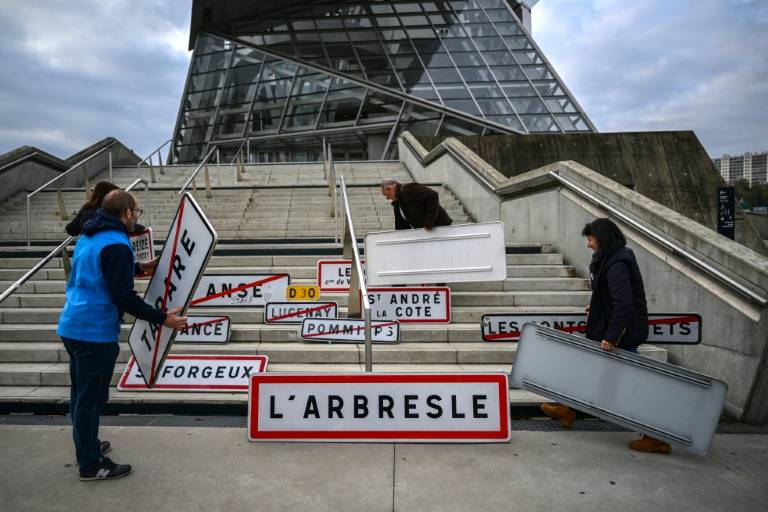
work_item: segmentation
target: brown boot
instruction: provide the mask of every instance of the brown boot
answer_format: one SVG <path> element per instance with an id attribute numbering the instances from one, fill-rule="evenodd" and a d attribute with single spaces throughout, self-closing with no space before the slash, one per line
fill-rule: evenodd
<path id="1" fill-rule="evenodd" d="M 548 404 L 546 403 L 541 405 L 541 410 L 550 418 L 559 420 L 559 421 L 563 428 L 568 429 L 572 428 L 576 415 L 575 411 L 564 405 L 555 403 L 556 404 Z"/>
<path id="2" fill-rule="evenodd" d="M 644 435 L 639 439 L 629 442 L 629 448 L 636 451 L 646 453 L 656 453 L 669 454 L 671 451 L 671 445 L 665 442 L 646 435 Z"/>

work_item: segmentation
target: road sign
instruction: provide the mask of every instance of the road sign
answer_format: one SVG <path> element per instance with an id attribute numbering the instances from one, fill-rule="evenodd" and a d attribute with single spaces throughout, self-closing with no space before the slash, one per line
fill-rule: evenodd
<path id="1" fill-rule="evenodd" d="M 320 289 L 318 286 L 290 285 L 287 289 L 285 298 L 290 301 L 315 301 L 319 299 L 320 295 Z"/>
<path id="2" fill-rule="evenodd" d="M 610 422 L 650 436 L 683 446 L 693 452 L 703 455 L 707 453 L 723 407 L 727 386 L 722 381 L 675 366 L 619 349 L 611 352 L 602 350 L 597 342 L 530 323 L 523 327 L 511 375 L 511 384 L 588 413 Z"/>
<path id="3" fill-rule="evenodd" d="M 365 236 L 365 252 L 367 264 L 366 283 L 370 286 L 382 286 L 400 284 L 497 281 L 506 279 L 507 271 L 503 222 L 471 224 L 437 227 L 430 231 L 423 229 L 404 230 L 370 233 Z"/>
<path id="4" fill-rule="evenodd" d="M 180 307 L 185 311 L 212 254 L 217 240 L 217 234 L 190 193 L 185 193 L 182 197 L 176 214 L 170 228 L 156 269 L 148 285 L 144 300 L 164 311 Z M 129 336 L 129 345 L 148 386 L 152 387 L 157 376 L 157 369 L 161 367 L 176 335 L 175 330 L 136 319 Z"/>
<path id="5" fill-rule="evenodd" d="M 176 336 L 175 343 L 193 343 L 198 344 L 213 343 L 224 344 L 229 341 L 231 333 L 231 318 L 228 316 L 207 316 L 189 315 L 187 327 L 179 331 Z"/>
<path id="6" fill-rule="evenodd" d="M 317 283 L 322 292 L 348 292 L 352 276 L 352 260 L 319 260 L 317 264 Z M 362 260 L 363 271 L 365 272 L 365 261 Z"/>
<path id="7" fill-rule="evenodd" d="M 336 302 L 271 302 L 266 304 L 264 316 L 265 323 L 300 324 L 304 318 L 336 318 L 338 310 Z"/>
<path id="8" fill-rule="evenodd" d="M 571 334 L 583 336 L 586 332 L 587 318 L 585 314 L 538 313 L 534 314 L 484 314 L 481 320 L 482 340 L 487 341 L 516 341 L 520 338 L 522 326 L 526 323 L 530 322 Z M 645 343 L 660 344 L 680 344 L 693 345 L 701 342 L 701 316 L 693 313 L 652 313 L 648 315 L 649 321 L 649 336 Z"/>
<path id="9" fill-rule="evenodd" d="M 510 416 L 507 375 L 503 374 L 476 374 L 470 373 L 450 374 L 368 374 L 264 374 L 252 376 L 249 394 L 248 434 L 251 441 L 378 442 L 444 442 L 458 443 L 505 442 L 510 439 Z"/>
<path id="10" fill-rule="evenodd" d="M 133 248 L 134 258 L 135 262 L 143 262 L 153 260 L 155 256 L 152 229 L 149 227 L 142 231 L 133 233 L 129 235 L 129 239 Z M 140 278 L 152 276 L 152 274 L 144 272 L 136 275 L 135 277 Z"/>
<path id="11" fill-rule="evenodd" d="M 290 283 L 290 278 L 288 274 L 214 275 L 204 275 L 201 280 L 191 304 L 197 307 L 218 307 L 222 306 L 249 307 L 262 307 L 268 302 L 285 300 L 287 287 Z"/>
<path id="12" fill-rule="evenodd" d="M 446 287 L 394 287 L 392 288 L 368 288 L 368 300 L 371 307 L 371 318 L 375 320 L 397 320 L 401 323 L 450 323 L 451 304 L 450 289 Z"/>
<path id="13" fill-rule="evenodd" d="M 352 343 L 361 343 L 365 341 L 365 320 L 342 318 L 331 319 L 315 318 L 306 318 L 302 321 L 301 330 L 301 337 L 307 341 L 322 341 Z M 371 321 L 371 341 L 375 343 L 397 343 L 399 339 L 399 323 L 395 321 L 375 322 Z"/>
<path id="14" fill-rule="evenodd" d="M 266 372 L 267 360 L 266 355 L 240 356 L 206 355 L 186 355 L 170 354 L 159 371 L 157 381 L 151 390 L 176 391 L 210 391 L 247 392 L 249 384 L 249 379 L 253 374 Z M 149 391 L 132 356 L 118 384 L 118 391 Z"/>

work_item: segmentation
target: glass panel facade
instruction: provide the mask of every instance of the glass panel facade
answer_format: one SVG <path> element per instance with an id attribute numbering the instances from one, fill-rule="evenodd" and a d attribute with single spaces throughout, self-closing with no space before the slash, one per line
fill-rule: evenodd
<path id="1" fill-rule="evenodd" d="M 504 0 L 396 1 L 361 1 L 343 2 L 317 1 L 273 11 L 267 16 L 243 16 L 224 34 L 199 33 L 174 136 L 173 161 L 195 163 L 212 143 L 224 148 L 237 148 L 246 137 L 252 140 L 253 160 L 311 159 L 320 154 L 321 138 L 333 141 L 344 155 L 373 159 L 395 156 L 396 135 L 407 129 L 419 134 L 543 133 L 591 131 L 595 129 Z"/>

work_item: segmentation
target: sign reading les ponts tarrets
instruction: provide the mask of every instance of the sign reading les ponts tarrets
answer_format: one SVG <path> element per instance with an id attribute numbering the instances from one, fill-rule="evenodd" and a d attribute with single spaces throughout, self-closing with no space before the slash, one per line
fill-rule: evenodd
<path id="1" fill-rule="evenodd" d="M 405 442 L 507 442 L 510 437 L 510 416 L 507 374 L 296 374 L 288 375 L 264 374 L 252 376 L 249 397 L 248 433 L 250 441 Z"/>
<path id="2" fill-rule="evenodd" d="M 222 316 L 205 316 L 189 315 L 188 320 L 187 327 L 179 331 L 175 339 L 175 343 L 193 343 L 197 344 L 212 343 L 224 344 L 228 342 L 231 334 L 231 317 L 226 315 Z"/>
<path id="3" fill-rule="evenodd" d="M 248 307 L 261 307 L 270 302 L 285 300 L 286 290 L 290 283 L 290 278 L 288 274 L 214 275 L 203 275 L 191 303 L 195 307 L 216 307 L 225 306 Z"/>
<path id="4" fill-rule="evenodd" d="M 173 354 L 168 356 L 158 372 L 158 378 L 152 390 L 177 391 L 214 391 L 247 392 L 249 384 L 249 379 L 252 375 L 266 371 L 268 356 L 260 355 L 225 356 L 219 355 L 183 355 Z M 148 391 L 140 372 L 135 364 L 135 359 L 131 357 L 118 384 L 118 389 L 122 391 Z"/>
<path id="5" fill-rule="evenodd" d="M 336 302 L 271 302 L 266 304 L 264 316 L 266 323 L 301 324 L 304 318 L 336 318 L 338 308 Z"/>
<path id="6" fill-rule="evenodd" d="M 134 257 L 135 262 L 143 262 L 153 260 L 155 256 L 154 249 L 154 245 L 152 229 L 149 227 L 142 231 L 133 233 L 128 236 L 133 249 Z M 149 277 L 151 274 L 145 272 L 136 275 L 137 278 Z"/>
<path id="7" fill-rule="evenodd" d="M 349 343 L 361 343 L 365 341 L 365 321 L 360 319 L 338 318 L 331 319 L 321 318 L 306 318 L 302 321 L 301 330 L 301 337 L 307 341 L 323 341 Z M 371 340 L 375 343 L 398 343 L 400 331 L 398 321 L 386 321 L 384 322 L 371 322 Z"/>
<path id="8" fill-rule="evenodd" d="M 144 300 L 165 312 L 180 307 L 185 311 L 212 254 L 217 240 L 217 234 L 190 193 L 185 193 L 182 197 L 177 211 L 172 223 L 155 271 L 148 285 Z M 161 366 L 172 344 L 177 332 L 162 325 L 155 325 L 143 320 L 136 319 L 129 335 L 129 345 L 147 385 L 151 388 L 157 377 L 157 371 Z"/>
<path id="9" fill-rule="evenodd" d="M 368 288 L 368 300 L 371 307 L 371 318 L 377 320 L 397 320 L 402 323 L 450 323 L 450 289 L 446 287 L 415 287 L 411 288 L 401 287 L 392 288 Z"/>
<path id="10" fill-rule="evenodd" d="M 516 341 L 520 339 L 522 327 L 527 322 L 533 323 L 571 334 L 583 336 L 586 332 L 587 316 L 583 314 L 538 313 L 540 314 L 484 314 L 481 321 L 482 337 L 484 341 Z M 648 313 L 649 334 L 646 343 L 661 344 L 697 344 L 701 342 L 702 328 L 702 320 L 700 315 L 692 313 Z"/>

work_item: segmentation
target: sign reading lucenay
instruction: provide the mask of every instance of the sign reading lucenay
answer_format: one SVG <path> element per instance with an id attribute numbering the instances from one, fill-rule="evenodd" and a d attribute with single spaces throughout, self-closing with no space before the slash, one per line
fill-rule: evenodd
<path id="1" fill-rule="evenodd" d="M 157 267 L 148 285 L 144 298 L 147 302 L 164 311 L 180 307 L 185 311 L 209 260 L 217 241 L 217 234 L 190 193 L 185 193 L 182 197 L 176 214 L 168 233 Z M 136 319 L 129 335 L 129 345 L 144 379 L 148 387 L 152 387 L 157 377 L 157 371 L 161 366 L 173 342 L 177 332 L 162 325 L 155 325 L 143 320 Z"/>

